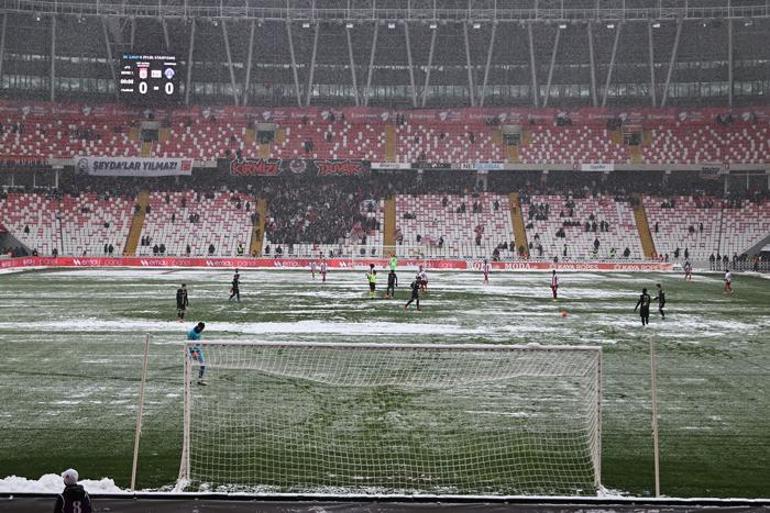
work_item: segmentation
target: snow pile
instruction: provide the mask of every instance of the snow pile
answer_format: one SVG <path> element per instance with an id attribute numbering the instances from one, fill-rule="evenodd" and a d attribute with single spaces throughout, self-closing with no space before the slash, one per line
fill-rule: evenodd
<path id="1" fill-rule="evenodd" d="M 63 478 L 57 474 L 45 474 L 37 480 L 30 480 L 22 477 L 12 476 L 0 479 L 0 493 L 60 493 L 64 488 Z M 103 478 L 100 480 L 81 479 L 79 482 L 89 494 L 103 494 L 128 493 L 116 486 L 113 479 Z"/>

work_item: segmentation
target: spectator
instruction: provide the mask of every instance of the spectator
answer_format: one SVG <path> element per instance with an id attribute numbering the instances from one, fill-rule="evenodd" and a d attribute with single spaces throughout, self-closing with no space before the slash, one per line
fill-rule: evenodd
<path id="1" fill-rule="evenodd" d="M 189 257 L 191 253 L 191 248 L 189 244 L 187 244 L 185 250 L 185 255 Z"/>
<path id="2" fill-rule="evenodd" d="M 626 247 L 623 253 L 623 257 L 625 258 L 629 258 L 631 254 L 630 249 L 627 247 Z"/>
<path id="3" fill-rule="evenodd" d="M 57 496 L 54 513 L 92 513 L 92 507 L 89 495 L 78 482 L 79 477 L 77 471 L 73 469 L 68 469 L 62 475 L 65 487 L 61 494 Z"/>
<path id="4" fill-rule="evenodd" d="M 213 244 L 210 244 L 208 248 L 208 253 L 210 256 L 214 254 L 215 252 L 215 248 Z"/>
<path id="5" fill-rule="evenodd" d="M 114 244 L 109 244 L 108 247 L 108 253 L 111 257 L 113 254 L 115 249 L 113 245 Z"/>

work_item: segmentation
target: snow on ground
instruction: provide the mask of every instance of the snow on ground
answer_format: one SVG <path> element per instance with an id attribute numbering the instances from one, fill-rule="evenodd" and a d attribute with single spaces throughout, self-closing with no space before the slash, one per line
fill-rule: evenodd
<path id="1" fill-rule="evenodd" d="M 59 475 L 55 474 L 45 474 L 37 480 L 32 480 L 21 477 L 11 476 L 0 479 L 0 493 L 60 493 L 64 488 L 63 478 Z M 130 493 L 116 486 L 113 479 L 105 478 L 98 480 L 82 479 L 79 482 L 89 494 L 103 494 Z"/>

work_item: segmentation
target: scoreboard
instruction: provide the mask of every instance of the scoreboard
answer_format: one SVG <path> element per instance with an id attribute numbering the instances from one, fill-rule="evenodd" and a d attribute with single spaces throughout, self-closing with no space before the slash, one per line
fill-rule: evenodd
<path id="1" fill-rule="evenodd" d="M 125 53 L 122 55 L 119 82 L 119 89 L 121 98 L 127 101 L 143 103 L 160 103 L 175 102 L 179 100 L 179 73 L 177 57 L 170 55 L 147 53 Z"/>

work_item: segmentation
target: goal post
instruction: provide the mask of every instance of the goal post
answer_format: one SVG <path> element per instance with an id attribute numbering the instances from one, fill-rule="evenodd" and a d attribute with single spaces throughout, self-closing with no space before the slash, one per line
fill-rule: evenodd
<path id="1" fill-rule="evenodd" d="M 463 344 L 459 345 L 292 343 L 206 341 L 185 343 L 183 447 L 178 489 L 309 495 L 467 495 L 482 496 L 595 494 L 601 483 L 601 347 L 579 346 Z M 189 357 L 189 349 L 198 345 L 204 356 L 207 387 L 196 384 L 200 361 Z"/>

